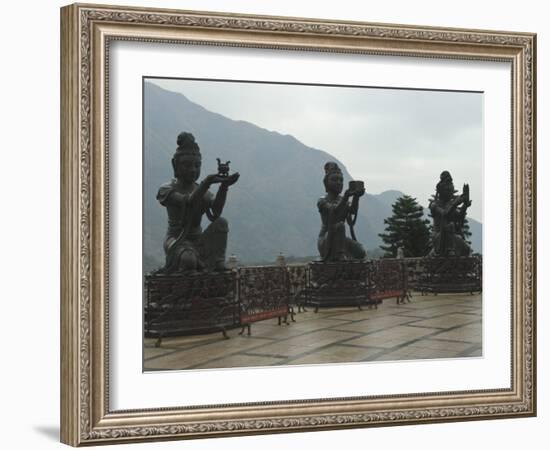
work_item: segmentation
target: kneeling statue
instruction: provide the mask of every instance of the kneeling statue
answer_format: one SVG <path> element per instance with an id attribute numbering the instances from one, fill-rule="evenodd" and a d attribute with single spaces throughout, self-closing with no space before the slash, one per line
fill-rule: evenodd
<path id="1" fill-rule="evenodd" d="M 351 181 L 349 189 L 345 191 L 343 196 L 340 195 L 343 188 L 343 175 L 338 165 L 333 162 L 327 162 L 324 167 L 325 173 L 323 181 L 327 195 L 319 199 L 317 204 L 321 217 L 322 224 L 318 240 L 318 247 L 322 260 L 328 262 L 350 260 L 361 260 L 366 257 L 366 253 L 362 245 L 356 240 L 353 227 L 357 218 L 360 197 L 364 195 L 365 191 L 363 183 L 359 181 Z M 350 227 L 351 238 L 346 237 L 345 226 L 346 221 Z"/>
<path id="2" fill-rule="evenodd" d="M 456 192 L 451 174 L 447 171 L 443 171 L 440 176 L 440 180 L 437 184 L 436 189 L 436 193 L 429 205 L 430 212 L 433 218 L 432 245 L 431 255 L 444 257 L 455 256 L 470 256 L 471 250 L 465 238 L 465 232 L 464 228 L 465 224 L 467 210 L 471 203 L 468 184 L 464 184 L 462 194 L 456 196 Z"/>
<path id="3" fill-rule="evenodd" d="M 225 255 L 227 243 L 228 227 L 227 221 L 221 215 L 225 204 L 228 188 L 238 180 L 239 173 L 229 174 L 229 162 L 223 163 L 218 160 L 219 173 L 208 175 L 199 183 L 196 182 L 200 175 L 201 167 L 201 155 L 199 147 L 191 133 L 183 132 L 177 136 L 177 148 L 172 160 L 174 179 L 160 187 L 156 199 L 166 208 L 168 215 L 168 228 L 164 243 L 166 261 L 162 272 L 169 273 L 191 271 L 225 271 Z M 203 232 L 201 226 L 201 219 L 205 213 L 211 223 Z M 215 184 L 220 184 L 215 197 L 208 189 Z"/>

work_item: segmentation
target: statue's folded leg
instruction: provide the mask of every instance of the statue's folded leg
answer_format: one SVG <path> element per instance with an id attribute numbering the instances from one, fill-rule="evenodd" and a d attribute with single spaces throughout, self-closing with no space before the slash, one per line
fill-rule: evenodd
<path id="1" fill-rule="evenodd" d="M 163 270 L 167 273 L 171 273 L 181 271 L 190 271 L 200 269 L 200 264 L 197 252 L 190 244 L 186 242 L 178 245 L 174 241 L 173 245 L 167 246 L 166 259 L 166 263 Z"/>
<path id="2" fill-rule="evenodd" d="M 442 254 L 441 237 L 441 233 L 439 232 L 435 232 L 432 237 L 432 249 L 430 253 L 431 256 L 441 256 Z"/>
<path id="3" fill-rule="evenodd" d="M 350 238 L 346 238 L 346 253 L 353 259 L 361 260 L 366 258 L 366 252 L 364 248 L 361 243 Z"/>
<path id="4" fill-rule="evenodd" d="M 345 226 L 343 222 L 339 222 L 331 226 L 330 226 L 324 238 L 320 238 L 318 242 L 318 247 L 322 258 L 326 261 L 341 261 L 346 259 L 346 245 Z"/>
<path id="5" fill-rule="evenodd" d="M 455 255 L 458 256 L 470 256 L 471 252 L 471 249 L 462 237 L 455 235 L 454 239 Z"/>
<path id="6" fill-rule="evenodd" d="M 199 251 L 201 255 L 201 259 L 208 270 L 220 271 L 225 270 L 225 260 L 228 232 L 228 221 L 222 217 L 220 217 L 213 221 L 204 231 L 200 239 Z"/>
<path id="7" fill-rule="evenodd" d="M 328 250 L 329 250 L 328 243 L 328 238 L 326 234 L 325 235 L 318 238 L 317 244 L 318 250 L 322 260 L 324 260 L 327 258 Z"/>

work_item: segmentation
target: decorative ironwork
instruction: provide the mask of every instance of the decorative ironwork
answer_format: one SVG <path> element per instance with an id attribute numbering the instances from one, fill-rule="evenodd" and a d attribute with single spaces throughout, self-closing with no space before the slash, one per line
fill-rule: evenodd
<path id="1" fill-rule="evenodd" d="M 364 261 L 344 261 L 340 262 L 313 262 L 309 264 L 310 273 L 308 286 L 306 290 L 306 304 L 315 307 L 315 313 L 320 307 L 339 306 L 357 306 L 360 310 L 362 305 L 366 305 L 370 303 L 367 295 L 367 284 L 368 262 Z"/>
<path id="2" fill-rule="evenodd" d="M 242 326 L 240 334 L 242 334 L 246 328 L 249 336 L 251 332 L 251 323 L 277 317 L 279 325 L 283 322 L 288 324 L 288 314 L 294 322 L 294 314 L 293 310 L 289 305 L 289 288 L 286 267 L 276 266 L 259 266 L 257 267 L 244 267 L 238 269 L 238 294 L 240 309 L 240 322 Z"/>
<path id="3" fill-rule="evenodd" d="M 370 261 L 367 280 L 368 284 L 368 298 L 371 304 L 376 307 L 381 303 L 383 299 L 395 297 L 397 304 L 405 303 L 406 301 L 410 302 L 410 294 L 408 290 L 408 279 L 406 266 L 402 259 L 382 259 Z"/>
<path id="4" fill-rule="evenodd" d="M 420 272 L 416 287 L 423 295 L 429 292 L 434 293 L 455 293 L 470 292 L 471 294 L 482 291 L 482 260 L 481 256 L 473 256 L 471 257 L 442 257 L 424 258 L 421 263 L 422 267 L 422 271 Z"/>
<path id="5" fill-rule="evenodd" d="M 289 303 L 292 305 L 297 307 L 297 312 L 307 311 L 305 307 L 306 295 L 306 291 L 309 281 L 309 267 L 306 265 L 290 265 L 286 266 L 287 270 L 289 294 Z"/>
<path id="6" fill-rule="evenodd" d="M 156 337 L 159 346 L 163 337 L 221 331 L 226 338 L 226 328 L 241 326 L 241 334 L 247 329 L 250 336 L 252 323 L 272 318 L 278 318 L 279 324 L 288 322 L 288 315 L 294 321 L 294 306 L 305 311 L 305 305 L 313 306 L 316 313 L 320 307 L 356 306 L 360 309 L 364 305 L 377 307 L 384 299 L 395 298 L 398 304 L 410 301 L 409 289 L 419 290 L 423 295 L 429 292 L 438 293 L 480 292 L 482 288 L 482 261 L 480 256 L 468 257 L 439 257 L 332 262 L 313 262 L 305 265 L 242 267 L 237 270 L 218 273 L 170 274 L 155 273 L 146 276 L 145 337 Z"/>
<path id="7" fill-rule="evenodd" d="M 170 336 L 175 336 L 220 330 L 227 339 L 226 328 L 238 325 L 239 317 L 239 308 L 235 293 L 236 278 L 234 272 L 230 271 L 216 273 L 172 274 L 151 274 L 146 276 L 145 281 L 146 296 L 144 337 L 157 338 L 156 346 L 160 345 L 162 338 Z"/>
<path id="8" fill-rule="evenodd" d="M 420 258 L 405 258 L 402 260 L 405 267 L 405 271 L 407 278 L 408 289 L 417 291 L 420 289 L 418 287 L 423 275 L 424 269 L 424 257 Z"/>

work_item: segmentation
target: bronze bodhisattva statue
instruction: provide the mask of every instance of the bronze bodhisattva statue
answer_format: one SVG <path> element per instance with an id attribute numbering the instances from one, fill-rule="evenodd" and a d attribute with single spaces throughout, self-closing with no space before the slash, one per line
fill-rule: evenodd
<path id="1" fill-rule="evenodd" d="M 351 181 L 349 189 L 344 192 L 343 196 L 340 195 L 343 188 L 343 175 L 337 164 L 333 162 L 327 162 L 324 167 L 325 171 L 324 182 L 326 193 L 324 197 L 320 198 L 317 204 L 321 217 L 322 224 L 318 240 L 318 247 L 322 260 L 326 262 L 352 260 L 360 260 L 366 258 L 366 253 L 362 245 L 356 240 L 353 228 L 356 222 L 359 204 L 359 199 L 366 192 L 362 181 Z M 345 228 L 346 222 L 350 226 L 351 238 L 346 237 Z"/>
<path id="2" fill-rule="evenodd" d="M 443 171 L 440 176 L 440 180 L 436 187 L 436 193 L 429 205 L 430 212 L 433 218 L 432 247 L 431 255 L 444 257 L 453 256 L 468 256 L 472 253 L 470 247 L 465 240 L 464 232 L 464 228 L 467 209 L 471 204 L 468 184 L 464 184 L 462 194 L 457 196 L 452 177 L 448 171 Z"/>
<path id="3" fill-rule="evenodd" d="M 164 243 L 166 262 L 162 272 L 169 273 L 191 271 L 225 271 L 225 258 L 228 230 L 227 221 L 221 216 L 226 200 L 228 188 L 238 180 L 239 173 L 229 174 L 229 162 L 225 163 L 217 162 L 221 169 L 218 174 L 207 175 L 201 182 L 197 183 L 201 169 L 201 155 L 199 147 L 191 133 L 183 132 L 177 136 L 177 148 L 172 160 L 174 179 L 160 187 L 157 196 L 158 201 L 166 208 L 168 215 L 168 228 Z M 205 213 L 211 223 L 203 232 L 201 226 L 201 220 Z M 208 189 L 215 184 L 219 184 L 218 192 L 214 196 Z"/>

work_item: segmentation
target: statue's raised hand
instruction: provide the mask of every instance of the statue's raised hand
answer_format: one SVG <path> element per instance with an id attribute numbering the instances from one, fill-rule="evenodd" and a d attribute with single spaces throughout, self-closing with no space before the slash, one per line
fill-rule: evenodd
<path id="1" fill-rule="evenodd" d="M 241 175 L 237 172 L 233 173 L 233 174 L 223 177 L 223 180 L 221 181 L 222 185 L 227 187 L 232 185 L 236 183 L 240 176 Z"/>
<path id="2" fill-rule="evenodd" d="M 359 190 L 354 192 L 353 195 L 356 197 L 361 197 L 366 193 L 365 188 L 363 188 Z"/>
<path id="3" fill-rule="evenodd" d="M 210 185 L 224 182 L 229 177 L 225 177 L 218 174 L 210 174 L 205 177 L 204 181 L 207 185 L 211 186 Z"/>
<path id="4" fill-rule="evenodd" d="M 353 192 L 349 189 L 347 189 L 344 193 L 342 197 L 343 199 L 347 201 L 351 196 L 352 198 Z"/>
<path id="5" fill-rule="evenodd" d="M 469 185 L 468 184 L 464 184 L 463 187 L 462 195 L 461 197 L 463 202 L 465 206 L 470 206 L 471 204 L 470 196 Z"/>

